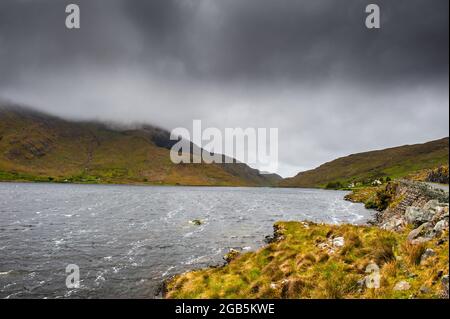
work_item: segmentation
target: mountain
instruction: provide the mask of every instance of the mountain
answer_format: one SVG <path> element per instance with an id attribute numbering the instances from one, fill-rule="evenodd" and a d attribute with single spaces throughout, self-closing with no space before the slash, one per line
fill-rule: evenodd
<path id="1" fill-rule="evenodd" d="M 171 141 L 169 132 L 152 126 L 142 126 L 138 128 L 122 128 L 97 122 L 80 122 L 67 120 L 22 107 L 0 104 L 0 180 L 31 181 L 48 181 L 69 182 L 135 184 L 243 186 L 272 186 L 282 179 L 277 174 L 265 175 L 243 163 L 217 164 L 173 164 L 170 159 L 170 148 L 176 141 Z M 201 149 L 193 147 L 195 153 Z"/>
<path id="2" fill-rule="evenodd" d="M 291 178 L 284 179 L 279 186 L 292 187 L 324 187 L 329 183 L 338 183 L 345 185 L 354 182 L 358 182 L 367 183 L 368 181 L 384 177 L 396 178 L 405 176 L 419 171 L 425 169 L 432 168 L 442 165 L 448 165 L 449 157 L 449 137 L 421 144 L 409 145 L 355 154 L 340 158 L 324 164 L 314 169 L 302 172 Z"/>

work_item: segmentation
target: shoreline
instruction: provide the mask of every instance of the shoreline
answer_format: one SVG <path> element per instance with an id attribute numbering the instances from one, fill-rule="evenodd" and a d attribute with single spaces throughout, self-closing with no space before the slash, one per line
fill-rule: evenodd
<path id="1" fill-rule="evenodd" d="M 15 183 L 20 184 L 43 184 L 56 185 L 88 185 L 111 186 L 126 186 L 149 187 L 192 187 L 209 188 L 207 187 L 216 188 L 264 188 L 291 189 L 314 190 L 320 190 L 334 192 L 338 191 L 345 192 L 349 192 L 352 190 L 342 189 L 328 189 L 317 187 L 297 187 L 275 186 L 262 186 L 254 185 L 256 186 L 243 185 L 245 186 L 237 185 L 210 185 L 182 184 L 178 184 L 138 183 L 100 183 L 78 182 L 69 182 L 47 181 L 39 181 L 17 180 L 0 180 L 0 183 L 7 183 L 11 184 Z"/>
<path id="2" fill-rule="evenodd" d="M 0 183 L 4 183 L 33 184 L 48 184 L 79 185 L 89 185 L 112 186 L 140 186 L 144 187 L 148 186 L 151 187 L 155 186 L 162 187 L 202 187 L 235 188 L 287 188 L 289 187 L 267 186 L 262 186 L 254 185 L 256 186 L 242 185 L 223 185 L 187 184 L 172 184 L 166 183 L 162 184 L 156 183 L 102 183 L 80 182 L 44 181 L 13 180 L 0 180 Z M 313 188 L 300 188 L 303 189 L 315 189 Z"/>
<path id="3" fill-rule="evenodd" d="M 161 298 L 393 298 L 448 298 L 448 201 L 442 204 L 434 199 L 426 202 L 430 207 L 432 201 L 434 205 L 433 227 L 447 225 L 437 233 L 432 233 L 434 229 L 428 229 L 429 234 L 421 234 L 417 230 L 421 224 L 404 224 L 401 229 L 389 229 L 382 217 L 391 207 L 377 213 L 363 225 L 340 224 L 342 225 L 318 224 L 306 221 L 275 222 L 273 235 L 267 244 L 253 252 L 237 253 L 231 257 L 220 267 L 211 267 L 189 271 L 172 276 L 162 283 Z M 339 291 L 334 297 L 331 288 L 327 286 L 327 282 L 332 281 L 331 277 L 325 280 L 329 260 L 334 260 L 333 265 L 339 265 L 336 275 L 343 281 L 348 280 L 353 282 L 348 290 Z M 380 289 L 368 289 L 365 285 L 367 278 L 366 269 L 372 262 L 381 270 L 384 280 Z M 316 278 L 326 293 L 322 295 L 314 286 L 299 288 L 308 282 L 308 274 Z M 269 252 L 272 256 L 271 260 L 259 265 L 257 261 Z M 373 254 L 379 250 L 387 255 L 378 260 Z M 286 246 L 296 243 L 289 253 L 285 253 Z M 303 269 L 305 259 L 311 264 Z M 312 240 L 315 233 L 323 235 Z M 267 268 L 277 260 L 271 271 Z M 251 263 L 256 267 L 246 271 Z M 284 274 L 277 274 L 276 269 L 281 269 Z M 392 198 L 390 204 L 394 203 L 397 198 Z M 223 277 L 230 277 L 227 281 L 223 281 Z M 338 235 L 329 235 L 335 231 Z M 313 265 L 322 265 L 325 269 Z M 372 236 L 378 240 L 371 241 Z M 403 268 L 409 269 L 405 274 Z M 346 267 L 353 270 L 347 272 Z M 239 291 L 247 291 L 244 295 Z M 378 247 L 381 241 L 383 247 Z M 270 271 L 274 272 L 270 278 Z M 303 251 L 308 252 L 305 256 Z"/>
<path id="4" fill-rule="evenodd" d="M 156 294 L 155 294 L 154 298 L 162 299 L 166 299 L 168 291 L 167 285 L 178 276 L 197 271 L 202 269 L 194 269 L 192 270 L 188 270 L 178 274 L 175 274 L 166 279 L 160 284 Z M 272 234 L 269 234 L 264 237 L 264 245 L 256 249 L 257 251 L 265 247 L 270 244 L 278 241 L 282 235 L 279 230 L 279 226 L 277 224 L 283 221 L 278 221 L 273 224 L 273 230 Z M 361 227 L 375 226 L 376 220 L 376 215 L 373 216 L 363 224 L 348 224 Z M 229 261 L 226 260 L 227 253 L 223 258 L 225 260 L 220 264 L 212 264 L 207 266 L 206 269 L 217 268 L 221 268 L 225 267 L 229 264 L 232 259 Z M 342 191 L 349 192 L 348 190 L 334 189 L 311 188 L 297 187 L 276 187 L 279 188 L 285 188 L 290 189 L 294 188 L 307 189 L 319 189 L 336 192 L 337 191 Z M 304 223 L 311 223 L 305 220 L 295 221 L 303 224 Z M 322 224 L 331 226 L 335 224 L 331 224 L 321 223 Z M 345 225 L 349 223 L 345 223 L 340 225 Z M 242 250 L 237 253 L 241 254 Z M 344 196 L 343 200 L 347 200 Z M 352 203 L 358 203 L 357 201 Z M 252 253 L 250 252 L 244 252 L 247 253 Z"/>

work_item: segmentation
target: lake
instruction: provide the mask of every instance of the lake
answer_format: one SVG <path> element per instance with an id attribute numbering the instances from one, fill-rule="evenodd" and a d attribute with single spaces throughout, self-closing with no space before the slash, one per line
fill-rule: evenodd
<path id="1" fill-rule="evenodd" d="M 192 269 L 224 263 L 222 257 L 231 247 L 248 252 L 264 245 L 264 236 L 273 234 L 273 222 L 280 220 L 307 220 L 317 222 L 363 224 L 373 217 L 373 212 L 365 209 L 363 205 L 344 201 L 345 192 L 312 189 L 200 187 L 53 184 L 29 183 L 0 183 L 0 298 L 154 298 L 163 280 L 177 273 Z M 69 263 L 79 265 L 81 283 L 78 289 L 68 289 L 65 284 L 67 275 L 64 270 Z M 192 224 L 193 219 L 201 219 L 202 225 Z"/>

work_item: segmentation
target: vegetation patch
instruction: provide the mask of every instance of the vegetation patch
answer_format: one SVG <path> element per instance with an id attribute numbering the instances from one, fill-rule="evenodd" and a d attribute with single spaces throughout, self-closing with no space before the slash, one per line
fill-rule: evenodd
<path id="1" fill-rule="evenodd" d="M 380 211 L 382 211 L 389 207 L 396 204 L 395 202 L 401 200 L 396 195 L 396 191 L 398 186 L 398 182 L 387 182 L 389 183 L 378 186 L 371 186 L 354 189 L 351 193 L 346 195 L 344 199 L 354 202 L 359 202 L 363 203 L 367 209 L 374 209 Z"/>

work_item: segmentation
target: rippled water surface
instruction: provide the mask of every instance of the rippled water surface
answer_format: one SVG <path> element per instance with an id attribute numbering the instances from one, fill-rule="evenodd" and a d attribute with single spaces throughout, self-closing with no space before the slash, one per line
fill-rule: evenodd
<path id="1" fill-rule="evenodd" d="M 337 223 L 345 222 L 364 223 L 373 215 L 361 205 L 343 201 L 344 192 L 306 189 L 253 188 L 183 187 L 159 187 L 92 185 L 0 183 L 0 298 L 106 298 L 110 297 L 127 298 L 153 298 L 163 280 L 171 275 L 190 269 L 221 263 L 223 255 L 232 247 L 247 250 L 253 250 L 263 245 L 264 236 L 272 234 L 273 223 L 278 220 L 309 220 L 318 222 Z M 80 267 L 81 286 L 77 289 L 66 289 L 66 267 L 70 263 Z M 188 221 L 199 219 L 203 221 L 203 225 L 197 226 Z"/>

